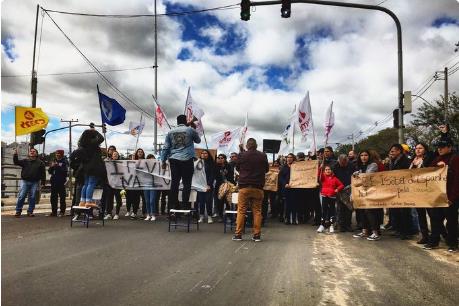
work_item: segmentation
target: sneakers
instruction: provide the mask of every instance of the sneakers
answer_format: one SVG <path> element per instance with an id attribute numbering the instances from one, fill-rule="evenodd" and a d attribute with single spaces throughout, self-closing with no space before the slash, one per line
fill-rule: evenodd
<path id="1" fill-rule="evenodd" d="M 261 239 L 261 235 L 254 235 L 252 238 L 253 241 L 256 242 L 261 242 L 262 240 Z"/>
<path id="2" fill-rule="evenodd" d="M 155 215 L 153 215 L 150 217 L 150 221 L 156 221 L 156 219 Z"/>
<path id="3" fill-rule="evenodd" d="M 428 250 L 430 250 L 438 248 L 438 244 L 436 244 L 428 243 L 424 245 L 423 248 L 423 249 Z"/>
<path id="4" fill-rule="evenodd" d="M 65 217 L 65 213 L 64 212 L 60 212 L 58 215 L 58 217 Z"/>
<path id="5" fill-rule="evenodd" d="M 376 241 L 380 240 L 380 236 L 374 233 L 368 237 L 367 236 L 367 240 L 372 241 Z"/>
<path id="6" fill-rule="evenodd" d="M 215 218 L 219 216 L 218 215 L 217 213 L 214 213 L 211 217 Z"/>
<path id="7" fill-rule="evenodd" d="M 113 217 L 113 220 L 118 220 L 119 219 L 119 215 L 118 214 L 114 214 L 116 215 Z"/>
<path id="8" fill-rule="evenodd" d="M 334 226 L 332 225 L 330 225 L 329 229 L 329 233 L 334 233 L 335 231 L 334 230 Z"/>
<path id="9" fill-rule="evenodd" d="M 111 215 L 109 214 L 107 214 L 104 218 L 104 220 L 108 220 L 112 219 Z"/>
<path id="10" fill-rule="evenodd" d="M 151 218 L 148 214 L 147 217 L 146 216 L 144 220 L 146 221 L 150 221 L 150 217 Z"/>
<path id="11" fill-rule="evenodd" d="M 79 216 L 77 215 L 75 215 L 72 219 L 72 221 L 78 221 Z"/>
<path id="12" fill-rule="evenodd" d="M 211 216 L 208 216 L 208 222 L 206 223 L 211 224 L 213 223 L 213 220 Z"/>
<path id="13" fill-rule="evenodd" d="M 356 238 L 367 238 L 368 236 L 366 233 L 362 232 L 358 234 L 354 234 L 353 237 Z"/>
<path id="14" fill-rule="evenodd" d="M 456 247 L 448 247 L 448 252 L 453 253 L 454 253 L 458 251 L 458 248 Z"/>
<path id="15" fill-rule="evenodd" d="M 318 229 L 317 230 L 318 233 L 323 233 L 325 229 L 323 225 L 320 225 Z"/>
<path id="16" fill-rule="evenodd" d="M 136 218 L 136 215 L 133 211 L 130 215 L 131 218 Z"/>
<path id="17" fill-rule="evenodd" d="M 35 217 L 34 213 L 32 212 L 27 212 L 27 216 L 30 217 Z"/>
<path id="18" fill-rule="evenodd" d="M 129 217 L 131 215 L 129 211 L 127 211 L 127 214 L 126 212 L 125 217 Z"/>
<path id="19" fill-rule="evenodd" d="M 21 212 L 17 211 L 19 212 L 16 212 L 14 216 L 17 218 L 21 217 Z"/>
<path id="20" fill-rule="evenodd" d="M 242 240 L 242 235 L 234 235 L 232 238 L 233 241 L 242 241 L 243 239 Z"/>
<path id="21" fill-rule="evenodd" d="M 201 215 L 198 221 L 198 223 L 203 223 L 204 219 L 203 215 L 202 217 Z"/>

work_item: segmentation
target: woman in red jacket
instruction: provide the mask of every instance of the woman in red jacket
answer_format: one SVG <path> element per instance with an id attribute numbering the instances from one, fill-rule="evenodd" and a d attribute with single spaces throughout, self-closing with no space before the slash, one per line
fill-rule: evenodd
<path id="1" fill-rule="evenodd" d="M 322 233 L 325 229 L 329 224 L 329 232 L 334 233 L 334 224 L 336 217 L 336 194 L 345 187 L 338 178 L 334 176 L 333 172 L 330 166 L 325 166 L 322 174 L 320 179 L 321 181 L 321 192 L 320 192 L 322 200 L 322 213 L 321 224 L 316 232 Z"/>

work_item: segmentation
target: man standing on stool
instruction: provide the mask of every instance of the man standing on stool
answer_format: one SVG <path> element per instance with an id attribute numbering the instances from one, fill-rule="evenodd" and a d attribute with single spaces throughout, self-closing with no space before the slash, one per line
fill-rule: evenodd
<path id="1" fill-rule="evenodd" d="M 165 143 L 161 154 L 162 168 L 166 170 L 166 160 L 169 159 L 171 175 L 171 187 L 169 197 L 169 202 L 168 209 L 179 209 L 178 204 L 178 198 L 179 186 L 181 179 L 183 184 L 182 197 L 182 204 L 186 210 L 190 208 L 189 198 L 191 191 L 191 186 L 194 169 L 194 161 L 193 159 L 195 155 L 194 147 L 194 143 L 201 143 L 200 135 L 196 132 L 194 123 L 187 124 L 187 120 L 185 115 L 179 115 L 177 118 L 177 127 L 169 131 L 165 139 Z"/>
<path id="2" fill-rule="evenodd" d="M 19 218 L 21 215 L 24 202 L 26 197 L 29 196 L 29 205 L 27 213 L 27 216 L 34 217 L 33 210 L 34 212 L 36 198 L 36 194 L 40 187 L 40 180 L 43 186 L 46 181 L 46 172 L 44 163 L 38 158 L 38 151 L 34 148 L 30 148 L 28 158 L 20 160 L 19 161 L 17 149 L 14 149 L 13 159 L 14 163 L 22 168 L 21 173 L 21 177 L 22 185 L 18 195 L 16 207 L 16 212 L 15 217 Z"/>
<path id="3" fill-rule="evenodd" d="M 242 143 L 240 146 L 241 152 L 236 163 L 236 168 L 239 173 L 239 180 L 238 184 L 239 188 L 236 228 L 235 234 L 232 239 L 235 241 L 241 241 L 245 223 L 245 216 L 248 205 L 251 204 L 253 216 L 253 240 L 257 242 L 261 241 L 262 206 L 264 194 L 263 188 L 265 183 L 265 175 L 269 170 L 269 166 L 266 154 L 259 151 L 257 151 L 257 144 L 255 139 L 249 138 L 246 145 L 247 151 L 243 151 Z"/>

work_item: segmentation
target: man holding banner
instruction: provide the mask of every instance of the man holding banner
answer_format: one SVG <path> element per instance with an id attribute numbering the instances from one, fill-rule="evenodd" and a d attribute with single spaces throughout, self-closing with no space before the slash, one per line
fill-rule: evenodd
<path id="1" fill-rule="evenodd" d="M 171 187 L 169 197 L 170 204 L 168 208 L 171 209 L 178 209 L 178 196 L 180 181 L 183 183 L 182 200 L 182 204 L 187 208 L 190 206 L 189 199 L 194 168 L 194 161 L 193 161 L 195 154 L 194 147 L 194 143 L 200 143 L 201 139 L 194 126 L 191 122 L 192 127 L 187 125 L 187 118 L 184 114 L 177 117 L 177 127 L 169 131 L 165 139 L 165 144 L 161 154 L 162 168 L 166 169 L 167 165 L 165 161 L 169 159 L 171 174 Z"/>
<path id="2" fill-rule="evenodd" d="M 448 250 L 450 252 L 456 252 L 458 249 L 458 220 L 459 198 L 459 157 L 452 152 L 453 142 L 449 139 L 441 139 L 437 144 L 438 152 L 439 156 L 432 162 L 432 166 L 438 166 L 443 167 L 448 166 L 447 179 L 446 185 L 448 202 L 449 206 L 446 208 L 435 208 L 431 209 L 431 235 L 429 238 L 429 243 L 423 247 L 428 250 L 438 247 L 439 243 L 442 224 L 446 217 L 447 223 L 446 225 Z"/>

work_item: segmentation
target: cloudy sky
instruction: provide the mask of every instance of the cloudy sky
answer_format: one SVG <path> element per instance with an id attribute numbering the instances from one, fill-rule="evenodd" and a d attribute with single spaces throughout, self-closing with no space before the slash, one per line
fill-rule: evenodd
<path id="1" fill-rule="evenodd" d="M 250 22 L 241 21 L 239 7 L 196 14 L 158 17 L 158 97 L 170 121 L 183 112 L 188 86 L 194 99 L 204 110 L 203 124 L 207 135 L 242 125 L 247 111 L 249 118 L 249 133 L 260 141 L 265 138 L 279 139 L 293 108 L 309 90 L 319 145 L 323 140 L 325 110 L 333 100 L 336 121 L 330 142 L 346 142 L 347 136 L 353 134 L 362 138 L 392 124 L 391 113 L 397 106 L 397 57 L 395 25 L 389 16 L 381 12 L 293 3 L 291 18 L 280 18 L 280 6 L 258 7 L 252 10 Z M 139 140 L 139 146 L 150 152 L 153 148 L 153 115 L 154 71 L 151 67 L 154 63 L 154 25 L 152 17 L 130 18 L 103 18 L 50 13 L 51 17 L 89 60 L 100 70 L 123 70 L 102 73 L 117 88 L 148 113 L 144 133 Z M 140 114 L 136 107 L 120 96 L 94 73 L 74 74 L 93 70 L 46 14 L 40 14 L 37 49 L 38 93 L 37 104 L 52 118 L 47 130 L 61 127 L 60 119 L 79 119 L 80 123 L 100 122 L 96 84 L 107 95 L 118 100 L 128 111 L 125 124 L 109 128 L 108 143 L 115 144 L 122 153 L 135 146 L 136 138 L 119 133 L 128 130 L 129 121 L 139 121 Z M 447 67 L 458 67 L 459 53 L 453 51 L 459 39 L 459 3 L 455 0 L 355 0 L 353 2 L 386 6 L 400 18 L 403 33 L 404 89 L 420 94 L 427 88 L 422 97 L 430 101 L 443 93 L 443 81 L 430 81 L 435 73 Z M 2 141 L 14 141 L 14 105 L 27 106 L 31 104 L 30 81 L 35 23 L 36 1 L 5 0 L 1 7 L 1 39 Z M 39 3 L 44 9 L 97 14 L 153 14 L 154 1 L 88 0 L 68 1 L 46 0 Z M 230 0 L 158 0 L 158 13 L 182 12 L 238 4 Z M 48 135 L 46 152 L 62 147 L 68 151 L 68 131 Z M 456 91 L 459 84 L 459 73 L 450 75 L 449 90 Z M 75 128 L 73 135 L 75 144 L 81 130 Z M 414 102 L 414 109 L 422 103 L 419 99 Z M 309 141 L 303 147 L 309 147 Z"/>

